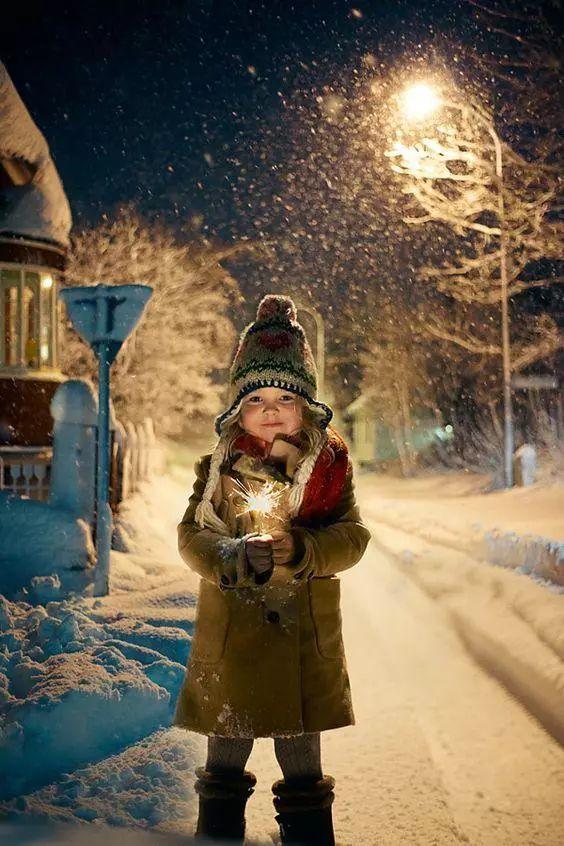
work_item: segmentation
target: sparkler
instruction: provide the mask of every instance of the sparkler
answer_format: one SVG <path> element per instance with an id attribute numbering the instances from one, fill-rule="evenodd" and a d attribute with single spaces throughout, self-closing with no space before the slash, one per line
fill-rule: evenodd
<path id="1" fill-rule="evenodd" d="M 236 479 L 236 484 L 245 506 L 239 514 L 254 512 L 256 518 L 257 530 L 262 535 L 267 527 L 267 517 L 273 520 L 283 522 L 283 518 L 276 514 L 275 511 L 281 497 L 288 486 L 284 485 L 280 488 L 280 483 L 269 481 L 265 482 L 257 491 L 252 488 L 248 490 Z"/>

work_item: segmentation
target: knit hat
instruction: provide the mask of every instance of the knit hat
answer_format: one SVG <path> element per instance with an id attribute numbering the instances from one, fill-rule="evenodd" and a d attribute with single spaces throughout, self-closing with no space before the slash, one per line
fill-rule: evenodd
<path id="1" fill-rule="evenodd" d="M 220 437 L 211 458 L 208 477 L 201 500 L 196 509 L 195 521 L 224 535 L 229 533 L 226 525 L 215 512 L 211 501 L 219 479 L 222 465 L 227 453 L 226 435 L 222 430 L 223 423 L 235 415 L 246 395 L 259 388 L 275 386 L 300 395 L 315 413 L 322 433 L 315 450 L 298 467 L 295 473 L 289 498 L 292 517 L 299 511 L 309 479 L 328 438 L 326 430 L 333 415 L 331 408 L 317 399 L 317 373 L 313 356 L 302 326 L 298 323 L 296 307 L 291 298 L 279 295 L 266 295 L 259 304 L 255 321 L 247 325 L 240 336 L 237 349 L 230 371 L 229 407 L 215 419 L 215 431 Z"/>
<path id="2" fill-rule="evenodd" d="M 229 408 L 215 419 L 215 431 L 220 436 L 222 423 L 233 414 L 245 396 L 255 390 L 263 387 L 276 386 L 302 396 L 317 413 L 321 427 L 325 429 L 334 414 L 329 406 L 317 400 L 317 372 L 312 352 L 302 327 L 297 320 L 296 306 L 290 297 L 278 295 L 266 295 L 259 304 L 255 322 L 248 324 L 240 335 L 238 347 L 230 371 Z"/>

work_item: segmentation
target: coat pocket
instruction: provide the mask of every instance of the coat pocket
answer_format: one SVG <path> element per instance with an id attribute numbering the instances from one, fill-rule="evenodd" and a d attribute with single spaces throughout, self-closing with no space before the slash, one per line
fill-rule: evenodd
<path id="1" fill-rule="evenodd" d="M 317 648 L 320 655 L 328 659 L 337 659 L 343 652 L 342 632 L 342 621 L 340 607 L 340 580 L 336 578 L 311 578 L 308 584 L 309 589 L 311 613 L 315 634 Z"/>
<path id="2" fill-rule="evenodd" d="M 218 663 L 224 655 L 229 627 L 230 619 L 230 613 L 228 601 L 223 592 L 213 584 L 209 584 L 202 580 L 196 613 L 195 628 L 191 646 L 190 655 L 191 659 L 203 663 Z"/>

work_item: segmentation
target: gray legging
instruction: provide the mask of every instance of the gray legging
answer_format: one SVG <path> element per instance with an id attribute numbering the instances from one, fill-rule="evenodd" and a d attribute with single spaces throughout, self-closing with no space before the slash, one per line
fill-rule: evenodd
<path id="1" fill-rule="evenodd" d="M 320 743 L 320 733 L 316 732 L 286 737 L 274 737 L 274 744 L 275 754 L 285 779 L 307 776 L 322 778 Z M 254 738 L 235 738 L 219 736 L 209 736 L 206 769 L 212 771 L 216 769 L 244 770 L 252 750 Z"/>

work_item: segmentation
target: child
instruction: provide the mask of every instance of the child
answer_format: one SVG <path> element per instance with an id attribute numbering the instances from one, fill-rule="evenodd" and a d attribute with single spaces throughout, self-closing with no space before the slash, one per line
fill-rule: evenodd
<path id="1" fill-rule="evenodd" d="M 360 561 L 370 537 L 355 503 L 351 464 L 345 442 L 329 425 L 332 409 L 316 399 L 316 372 L 313 357 L 290 297 L 267 295 L 259 304 L 256 320 L 243 330 L 231 370 L 229 408 L 215 420 L 218 446 L 196 463 L 196 479 L 187 509 L 179 526 L 179 551 L 186 563 L 202 577 L 190 657 L 173 724 L 208 736 L 207 766 L 196 769 L 200 809 L 197 834 L 244 838 L 244 809 L 257 778 L 245 768 L 255 737 L 273 737 L 275 753 L 284 777 L 272 786 L 283 843 L 334 843 L 331 816 L 334 779 L 321 771 L 320 732 L 355 723 L 341 632 L 339 573 Z M 266 489 L 271 498 L 259 498 Z"/>

